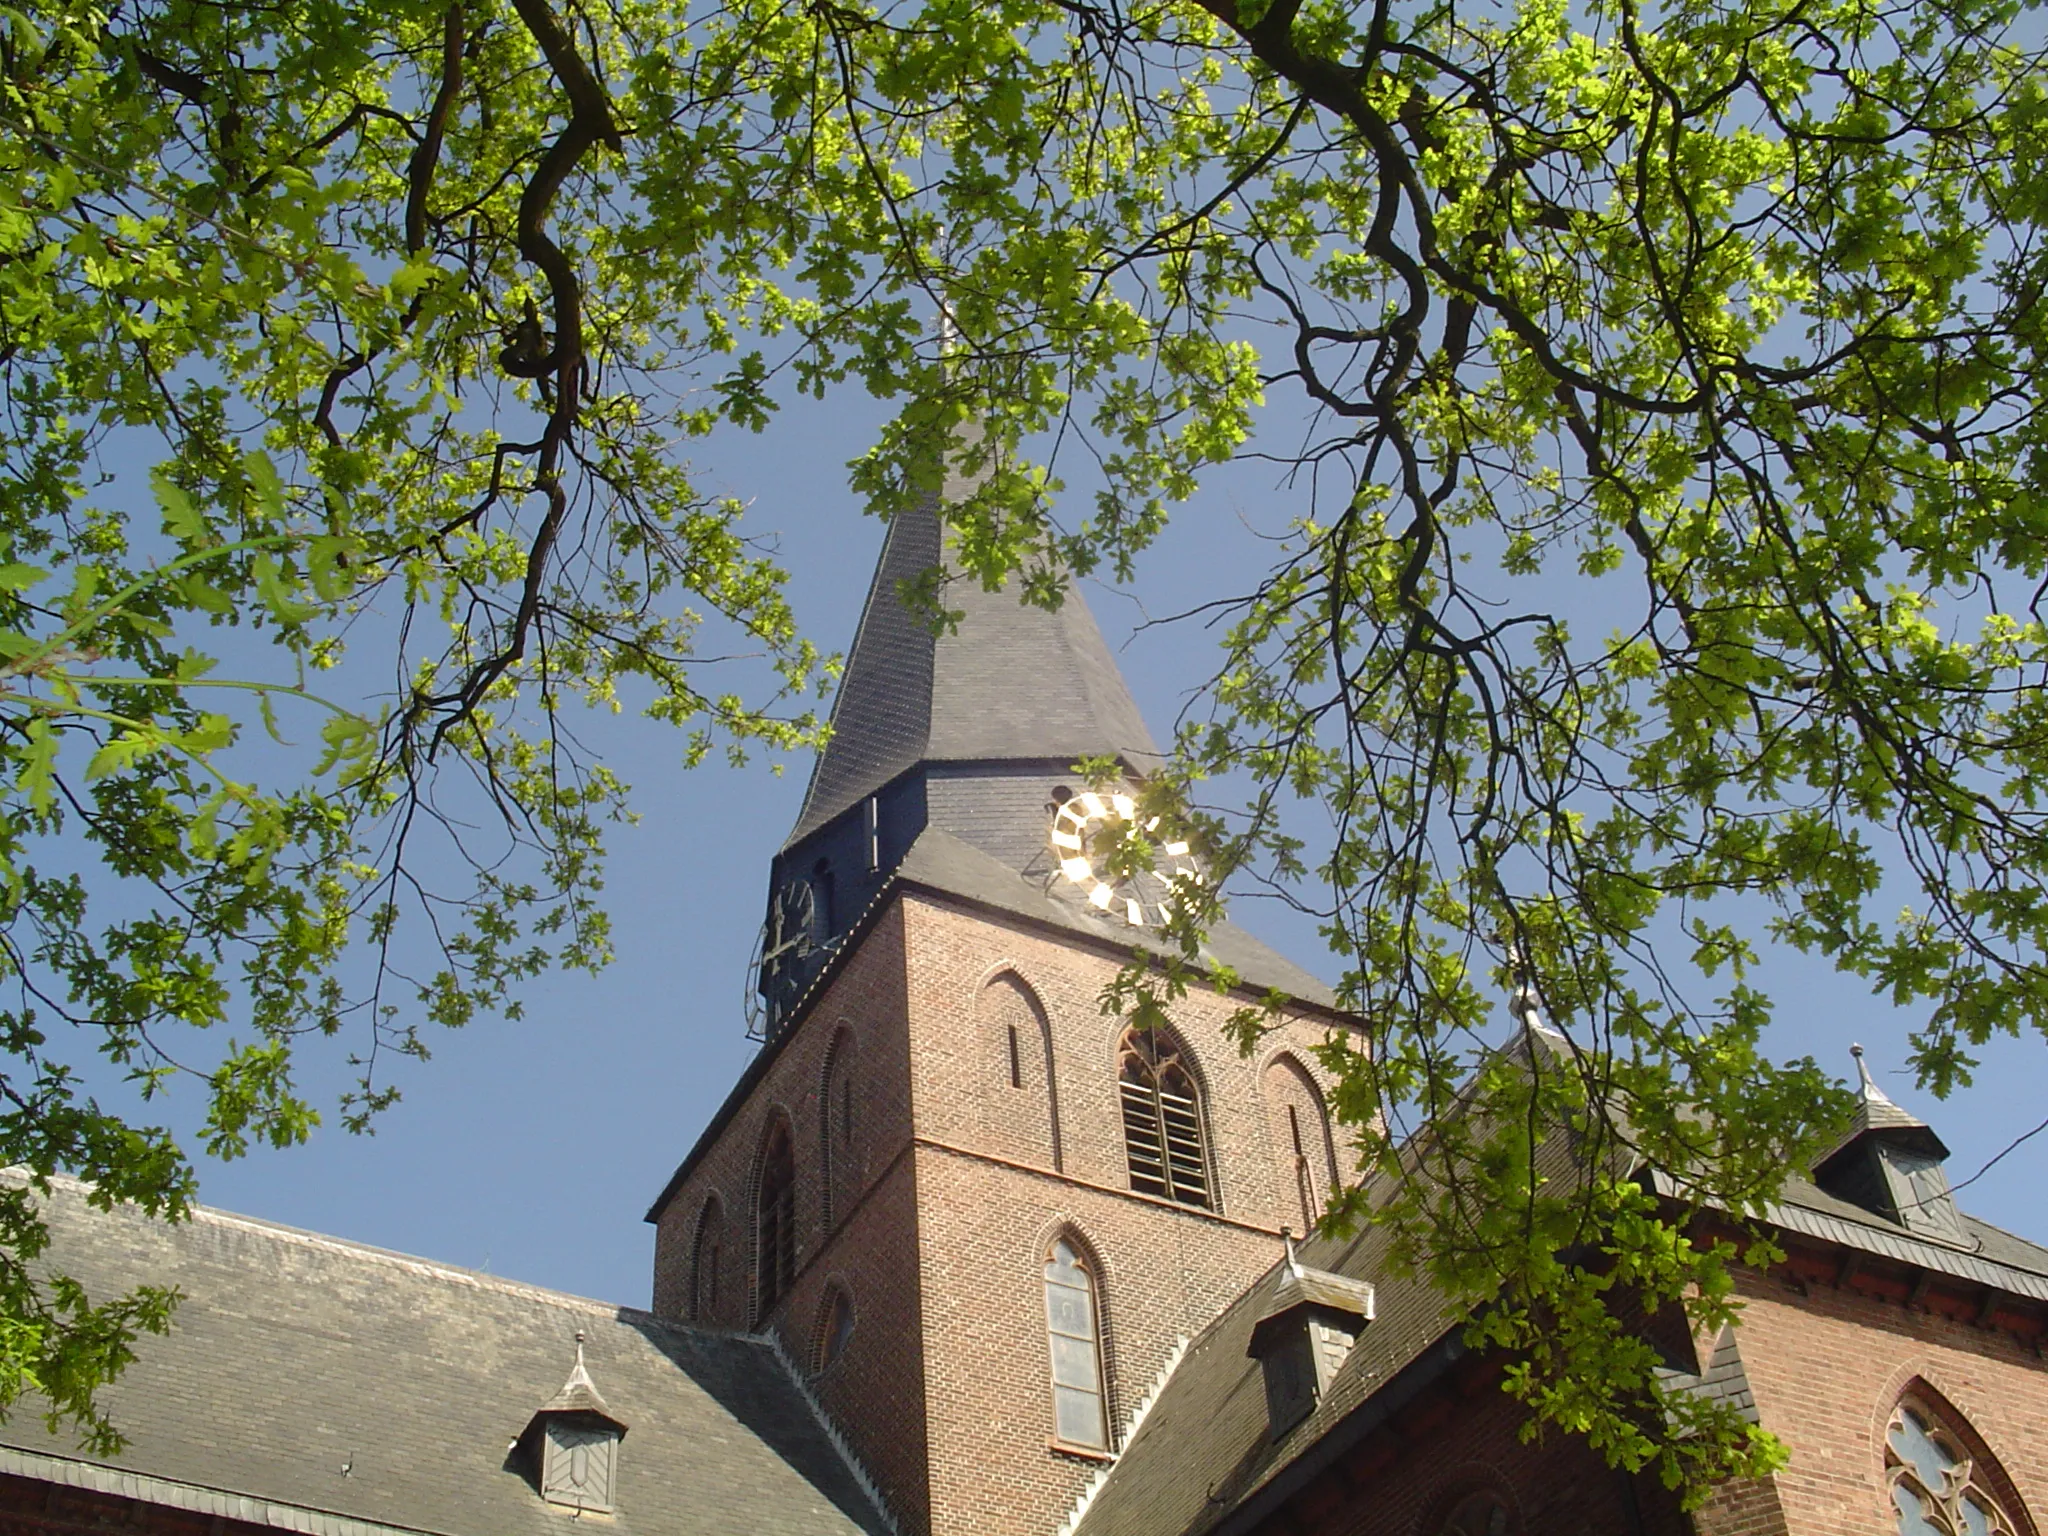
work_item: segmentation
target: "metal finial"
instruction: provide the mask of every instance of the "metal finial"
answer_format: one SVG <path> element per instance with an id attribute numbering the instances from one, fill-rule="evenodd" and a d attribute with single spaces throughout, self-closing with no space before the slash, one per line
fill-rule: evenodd
<path id="1" fill-rule="evenodd" d="M 1283 1225 L 1281 1232 L 1288 1268 L 1298 1278 L 1303 1272 L 1296 1252 L 1295 1239 L 1290 1226 Z"/>
<path id="2" fill-rule="evenodd" d="M 1856 1064 L 1862 1086 L 1867 1090 L 1878 1091 L 1866 1062 L 1864 1050 L 1860 1043 L 1851 1044 L 1850 1051 Z"/>

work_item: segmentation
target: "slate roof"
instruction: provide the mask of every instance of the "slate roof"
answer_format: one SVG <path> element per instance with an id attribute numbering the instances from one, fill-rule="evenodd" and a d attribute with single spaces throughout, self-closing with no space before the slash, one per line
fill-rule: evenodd
<path id="1" fill-rule="evenodd" d="M 1159 753 L 1082 596 L 1071 587 L 1057 613 L 1023 605 L 1014 586 L 989 593 L 975 580 L 949 575 L 940 602 L 963 616 L 956 630 L 939 636 L 900 602 L 900 586 L 943 563 L 943 537 L 936 498 L 891 522 L 834 706 L 831 739 L 815 764 L 803 807 L 786 845 L 797 842 L 919 762 L 1052 761 L 1064 766 L 1086 756 L 1119 756 L 1136 766 Z"/>
<path id="2" fill-rule="evenodd" d="M 1950 1152 L 1928 1123 L 1907 1111 L 1884 1094 L 1871 1075 L 1861 1044 L 1850 1047 L 1859 1075 L 1857 1106 L 1849 1128 L 1837 1145 L 1817 1161 L 1816 1170 L 1825 1178 L 1828 1168 L 1857 1144 L 1872 1136 L 1908 1146 L 1943 1160 Z"/>
<path id="3" fill-rule="evenodd" d="M 1376 1421 L 1394 1412 L 1461 1352 L 1452 1311 L 1426 1280 L 1389 1273 L 1384 1229 L 1372 1228 L 1347 1239 L 1312 1238 L 1297 1247 L 1302 1265 L 1375 1284 L 1376 1320 L 1367 1324 L 1315 1410 L 1275 1441 L 1270 1434 L 1262 1365 L 1248 1354 L 1254 1327 L 1281 1302 L 1290 1277 L 1284 1257 L 1195 1339 L 1073 1528 L 1074 1536 L 1203 1536 L 1250 1514 L 1265 1490 L 1296 1473 L 1296 1463 L 1317 1464 L 1341 1455 Z"/>
<path id="4" fill-rule="evenodd" d="M 1696 1374 L 1660 1367 L 1657 1373 L 1668 1387 L 1690 1392 L 1705 1401 L 1725 1404 L 1751 1424 L 1758 1424 L 1760 1420 L 1753 1393 L 1740 1352 L 1736 1329 L 1724 1323 L 1702 1369 Z"/>
<path id="5" fill-rule="evenodd" d="M 142 1281 L 179 1286 L 184 1296 L 168 1336 L 140 1339 L 136 1359 L 103 1400 L 130 1444 L 110 1463 L 85 1456 L 68 1435 L 50 1435 L 27 1402 L 0 1429 L 0 1470 L 326 1536 L 402 1531 L 448 1536 L 568 1536 L 575 1513 L 546 1504 L 508 1457 L 511 1442 L 569 1374 L 580 1328 L 590 1377 L 629 1432 L 619 1450 L 616 1515 L 604 1517 L 621 1536 L 889 1536 L 890 1524 L 781 1357 L 763 1340 L 665 1326 L 647 1314 L 206 1209 L 175 1228 L 128 1211 L 94 1212 L 77 1184 L 64 1181 L 43 1202 L 55 1239 L 47 1262 L 103 1299 Z"/>

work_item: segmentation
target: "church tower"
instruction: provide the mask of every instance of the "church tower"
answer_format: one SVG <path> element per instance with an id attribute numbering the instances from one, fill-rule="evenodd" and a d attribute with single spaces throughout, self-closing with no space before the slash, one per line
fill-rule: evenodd
<path id="1" fill-rule="evenodd" d="M 1199 991 L 1177 1007 L 1171 1031 L 1140 1032 L 1101 1011 L 1100 993 L 1134 949 L 1159 945 L 1155 889 L 1115 888 L 1090 871 L 1087 840 L 1123 808 L 1074 775 L 1080 757 L 1117 757 L 1136 779 L 1158 758 L 1156 747 L 1078 591 L 1054 614 L 955 579 L 941 601 L 964 616 L 954 632 L 936 636 L 900 604 L 900 584 L 943 564 L 942 527 L 930 508 L 892 523 L 798 823 L 773 861 L 758 981 L 762 1048 L 656 1202 L 655 1311 L 702 1326 L 767 1333 L 779 1341 L 864 1465 L 906 1536 L 1052 1536 L 1118 1447 L 1183 1344 L 1277 1257 L 1282 1227 L 1305 1228 L 1348 1161 L 1333 1138 L 1315 1044 L 1350 1025 L 1315 979 L 1228 923 L 1210 935 L 1211 954 L 1238 974 L 1246 995 L 1290 998 L 1283 1022 L 1248 1059 L 1220 1031 L 1237 998 Z"/>

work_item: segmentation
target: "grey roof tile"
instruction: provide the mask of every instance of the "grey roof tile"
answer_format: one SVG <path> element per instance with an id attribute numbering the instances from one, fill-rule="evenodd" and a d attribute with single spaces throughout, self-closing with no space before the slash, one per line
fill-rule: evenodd
<path id="1" fill-rule="evenodd" d="M 562 1381 L 581 1328 L 591 1375 L 629 1434 L 621 1447 L 614 1526 L 623 1536 L 886 1535 L 890 1524 L 778 1355 L 762 1340 L 670 1327 L 645 1314 L 209 1210 L 173 1227 L 129 1211 L 95 1212 L 78 1186 L 65 1180 L 43 1202 L 55 1238 L 46 1262 L 104 1299 L 144 1281 L 178 1286 L 184 1294 L 168 1337 L 146 1337 L 104 1403 L 130 1443 L 113 1462 L 96 1462 L 25 1410 L 0 1426 L 0 1447 L 138 1478 L 138 1497 L 169 1485 L 243 1501 L 293 1529 L 341 1531 L 349 1521 L 452 1536 L 566 1535 L 570 1513 L 545 1505 L 509 1452 L 512 1440 Z"/>
<path id="2" fill-rule="evenodd" d="M 941 600 L 944 609 L 962 614 L 957 629 L 939 636 L 901 603 L 900 589 L 944 560 L 937 498 L 894 519 L 888 531 L 833 710 L 831 739 L 815 764 L 803 807 L 787 843 L 797 842 L 919 762 L 1022 761 L 1070 763 L 1087 756 L 1119 756 L 1136 766 L 1158 756 L 1156 746 L 1080 593 L 1071 587 L 1057 613 L 1025 606 L 1014 586 L 991 592 L 959 574 L 948 574 Z"/>

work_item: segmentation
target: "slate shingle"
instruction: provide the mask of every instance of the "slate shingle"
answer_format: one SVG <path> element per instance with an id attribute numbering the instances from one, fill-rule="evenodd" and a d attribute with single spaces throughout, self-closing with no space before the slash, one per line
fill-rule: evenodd
<path id="1" fill-rule="evenodd" d="M 642 1313 L 210 1210 L 172 1227 L 130 1211 L 96 1212 L 67 1180 L 43 1202 L 55 1237 L 47 1262 L 103 1299 L 143 1282 L 176 1285 L 184 1294 L 168 1337 L 147 1337 L 104 1403 L 130 1444 L 108 1468 L 262 1502 L 442 1536 L 567 1536 L 573 1515 L 545 1504 L 509 1453 L 514 1436 L 560 1387 L 583 1329 L 589 1371 L 613 1413 L 632 1427 L 621 1449 L 615 1529 L 623 1536 L 887 1536 L 890 1526 L 779 1357 L 763 1341 L 673 1327 Z M 91 1464 L 69 1437 L 48 1435 L 34 1411 L 18 1411 L 0 1429 L 0 1447 Z"/>

